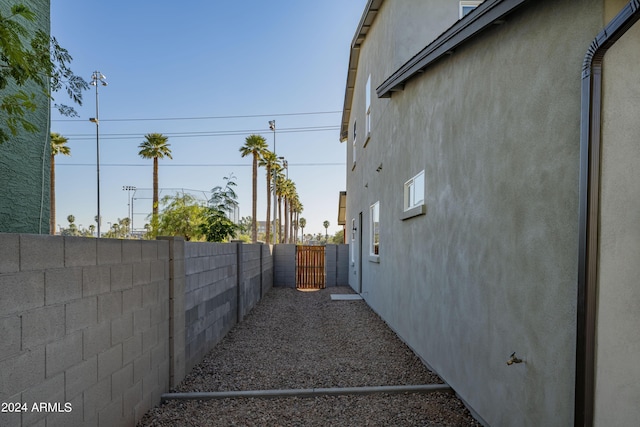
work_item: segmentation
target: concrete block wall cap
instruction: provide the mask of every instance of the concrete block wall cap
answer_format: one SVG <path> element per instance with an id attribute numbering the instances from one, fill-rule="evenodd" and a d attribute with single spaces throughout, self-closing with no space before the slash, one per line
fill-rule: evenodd
<path id="1" fill-rule="evenodd" d="M 373 386 L 356 387 L 332 388 L 290 389 L 256 390 L 238 391 L 204 392 L 180 393 L 164 393 L 161 398 L 163 402 L 169 400 L 204 400 L 230 398 L 247 398 L 256 397 L 263 398 L 286 397 L 313 397 L 331 395 L 359 395 L 379 393 L 419 393 L 448 392 L 452 393 L 453 389 L 448 384 L 426 384 L 422 385 Z"/>

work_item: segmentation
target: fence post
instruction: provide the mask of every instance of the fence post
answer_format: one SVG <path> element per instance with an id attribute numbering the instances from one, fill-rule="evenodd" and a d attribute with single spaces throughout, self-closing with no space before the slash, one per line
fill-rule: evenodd
<path id="1" fill-rule="evenodd" d="M 261 300 L 263 296 L 263 282 L 264 278 L 263 249 L 264 244 L 260 244 L 259 248 L 260 252 L 260 264 L 259 262 L 260 267 L 259 271 L 260 277 L 260 296 L 259 300 Z"/>
<path id="2" fill-rule="evenodd" d="M 186 374 L 186 357 L 185 340 L 186 336 L 185 325 L 185 242 L 183 237 L 158 237 L 158 240 L 168 240 L 169 246 L 169 333 L 170 373 L 170 386 L 174 387 L 180 383 L 184 378 Z"/>
<path id="3" fill-rule="evenodd" d="M 236 267 L 237 275 L 237 323 L 241 322 L 243 318 L 243 299 L 243 275 L 243 243 L 240 241 L 236 242 L 237 268 Z"/>

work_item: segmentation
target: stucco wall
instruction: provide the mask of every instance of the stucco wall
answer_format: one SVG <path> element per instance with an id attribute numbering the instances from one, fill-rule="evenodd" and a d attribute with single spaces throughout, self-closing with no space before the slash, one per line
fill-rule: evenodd
<path id="1" fill-rule="evenodd" d="M 599 0 L 587 0 L 577 9 L 573 1 L 544 1 L 529 2 L 508 18 L 411 81 L 390 99 L 374 99 L 372 106 L 372 133 L 366 147 L 359 146 L 356 167 L 351 170 L 352 130 L 347 145 L 347 221 L 363 213 L 362 289 L 364 298 L 415 351 L 448 382 L 484 421 L 493 426 L 527 425 L 564 426 L 573 424 L 575 355 L 580 94 L 580 71 L 587 47 L 603 26 L 603 6 Z M 388 11 L 391 7 L 412 9 L 414 1 L 385 3 L 361 49 L 352 120 L 364 123 L 364 88 L 369 72 L 376 87 L 390 75 L 385 62 L 394 43 L 386 38 L 399 23 L 388 17 L 404 13 Z M 403 183 L 424 169 L 426 214 L 403 221 Z M 368 261 L 370 206 L 380 201 L 380 263 Z M 506 361 L 514 350 L 526 363 L 507 366 Z M 350 286 L 357 287 L 358 260 L 350 271 Z"/>
<path id="2" fill-rule="evenodd" d="M 34 85 L 27 85 L 22 88 L 28 92 L 36 93 L 37 110 L 26 114 L 25 118 L 38 128 L 37 132 L 31 133 L 20 130 L 19 134 L 0 146 L 0 232 L 49 234 L 49 175 L 50 161 L 49 136 L 49 101 L 46 96 L 39 94 L 39 88 Z M 35 30 L 40 29 L 49 33 L 50 23 L 50 0 L 27 0 L 22 2 L 34 12 L 36 17 L 34 22 L 24 22 L 25 27 Z M 16 1 L 0 0 L 0 8 L 5 16 L 9 15 L 10 8 Z M 0 93 L 15 90 L 15 86 L 10 86 Z"/>
<path id="3" fill-rule="evenodd" d="M 606 54 L 604 64 L 602 138 L 600 245 L 599 260 L 596 369 L 595 426 L 621 426 L 636 425 L 640 416 L 640 368 L 636 355 L 640 354 L 640 289 L 637 282 L 640 275 L 640 171 L 640 124 L 638 118 L 638 109 L 640 105 L 640 79 L 636 70 L 640 60 L 640 25 L 636 24 Z"/>

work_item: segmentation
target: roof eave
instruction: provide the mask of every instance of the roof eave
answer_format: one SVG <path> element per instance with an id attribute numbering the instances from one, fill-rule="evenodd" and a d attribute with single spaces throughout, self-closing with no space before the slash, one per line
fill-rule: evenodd
<path id="1" fill-rule="evenodd" d="M 359 59 L 360 47 L 364 41 L 369 30 L 374 21 L 381 6 L 384 0 L 369 0 L 365 8 L 351 44 L 346 86 L 340 134 L 340 141 L 343 142 L 348 139 L 348 130 L 356 78 Z"/>
<path id="2" fill-rule="evenodd" d="M 402 91 L 406 82 L 422 72 L 432 64 L 444 57 L 452 54 L 458 47 L 493 25 L 503 23 L 507 15 L 528 0 L 486 0 L 471 13 L 457 22 L 402 66 L 381 84 L 376 90 L 377 96 L 381 98 L 390 97 L 393 92 Z"/>

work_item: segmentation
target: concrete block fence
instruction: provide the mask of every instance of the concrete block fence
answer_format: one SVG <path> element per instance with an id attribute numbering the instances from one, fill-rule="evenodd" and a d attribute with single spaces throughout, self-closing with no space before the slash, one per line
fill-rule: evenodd
<path id="1" fill-rule="evenodd" d="M 0 426 L 133 426 L 150 408 L 159 403 L 161 394 L 180 382 L 191 368 L 232 326 L 243 318 L 272 286 L 275 269 L 270 247 L 263 245 L 191 243 L 178 238 L 138 241 L 0 233 L 0 406 Z"/>
<path id="2" fill-rule="evenodd" d="M 185 348 L 186 368 L 187 372 L 202 360 L 203 356 L 216 345 L 235 324 L 241 321 L 273 285 L 273 262 L 269 246 L 257 244 L 253 245 L 226 243 L 185 243 L 185 323 L 186 327 Z"/>
<path id="3" fill-rule="evenodd" d="M 330 245 L 325 245 L 325 283 L 326 287 L 341 286 L 349 286 L 348 277 L 349 249 L 348 245 Z M 275 264 L 273 277 L 274 277 L 275 286 L 284 287 L 296 287 L 296 259 L 297 253 L 295 244 L 279 244 L 274 246 L 273 255 Z"/>

